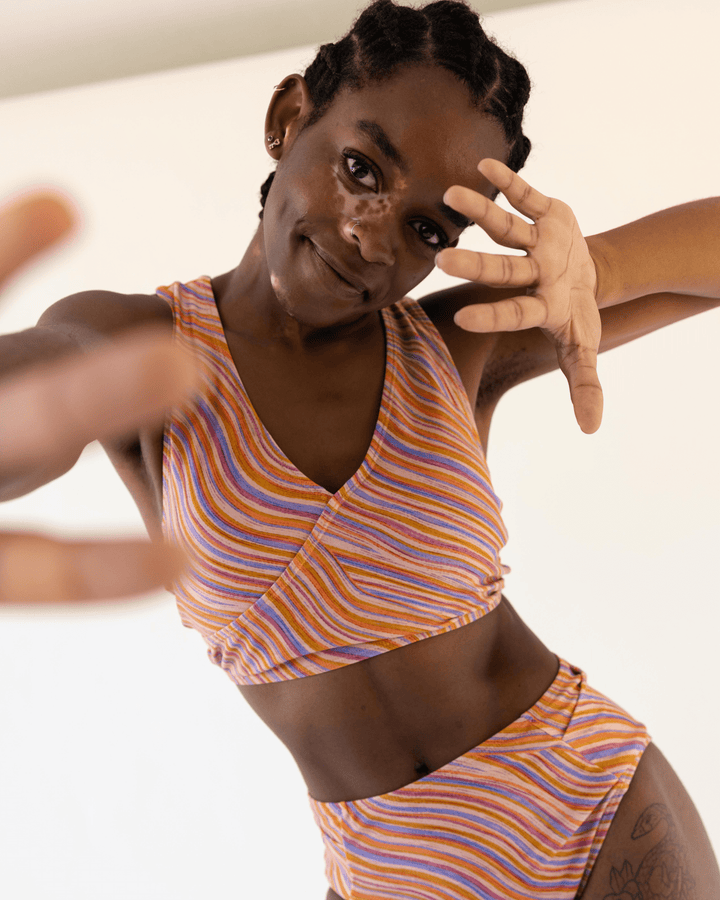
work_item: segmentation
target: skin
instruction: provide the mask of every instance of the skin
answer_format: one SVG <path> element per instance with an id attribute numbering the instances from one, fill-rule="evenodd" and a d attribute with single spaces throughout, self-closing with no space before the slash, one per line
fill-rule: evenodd
<path id="1" fill-rule="evenodd" d="M 472 191 L 454 185 L 446 194 L 446 201 L 471 219 L 483 222 L 483 228 L 497 243 L 510 248 L 527 250 L 526 256 L 496 256 L 463 250 L 442 253 L 437 264 L 449 274 L 495 287 L 526 288 L 525 294 L 483 306 L 466 308 L 456 314 L 455 321 L 458 326 L 481 333 L 539 327 L 555 346 L 559 366 L 567 378 L 577 421 L 584 432 L 592 433 L 599 428 L 602 416 L 602 391 L 597 374 L 597 357 L 602 331 L 600 313 L 596 302 L 597 274 L 585 240 L 570 208 L 559 200 L 548 198 L 490 158 L 481 162 L 478 168 L 495 185 L 500 188 L 515 209 L 530 218 L 531 223 L 505 212 Z"/>
<path id="2" fill-rule="evenodd" d="M 498 125 L 472 108 L 464 87 L 447 71 L 433 67 L 411 67 L 384 82 L 340 94 L 325 115 L 309 129 L 302 126 L 313 105 L 301 75 L 288 76 L 271 100 L 262 139 L 278 166 L 261 225 L 238 266 L 212 282 L 230 353 L 255 411 L 282 451 L 307 478 L 333 493 L 353 475 L 364 458 L 376 424 L 386 357 L 379 310 L 401 299 L 439 263 L 446 271 L 480 280 L 425 298 L 423 305 L 445 341 L 475 412 L 481 442 L 486 446 L 491 417 L 500 396 L 513 385 L 561 365 L 567 376 L 579 425 L 590 432 L 600 424 L 601 395 L 594 366 L 596 353 L 716 304 L 720 291 L 720 270 L 711 236 L 720 216 L 717 204 L 669 213 L 645 225 L 584 239 L 567 205 L 536 192 L 503 165 L 508 151 Z M 557 672 L 557 659 L 526 626 L 505 598 L 493 612 L 464 628 L 312 678 L 241 688 L 247 700 L 291 751 L 315 799 L 339 801 L 375 795 L 402 786 L 458 757 L 513 721 L 543 694 Z M 62 300 L 41 318 L 45 355 L 59 354 L 68 338 L 84 348 L 148 321 L 170 329 L 171 312 L 157 297 L 89 292 Z M 136 500 L 152 534 L 157 532 L 161 508 L 161 429 L 146 428 L 123 440 L 106 438 L 104 446 Z M 441 206 L 443 201 L 477 222 L 500 243 L 527 251 L 519 262 L 452 249 L 463 230 Z M 638 781 L 649 797 L 660 790 L 668 773 L 653 764 L 654 747 Z M 358 122 L 379 124 L 407 164 L 398 166 Z M 0 365 L 12 355 L 28 364 L 34 353 L 27 338 L 0 345 Z M 504 213 L 488 200 L 498 188 L 532 222 Z M 613 825 L 606 841 L 610 852 L 633 838 Z M 681 234 L 696 250 L 690 272 Z"/>
<path id="3" fill-rule="evenodd" d="M 160 423 L 166 408 L 187 396 L 197 383 L 193 363 L 154 328 L 121 340 L 109 350 L 81 357 L 76 353 L 59 362 L 46 364 L 0 382 L 0 470 L 6 498 L 13 496 L 14 473 L 32 463 L 37 487 L 71 467 L 86 444 L 95 439 L 112 438 L 128 430 Z M 0 603 L 43 604 L 64 601 L 94 601 L 143 593 L 170 582 L 181 572 L 182 558 L 173 547 L 141 541 L 64 541 L 38 533 L 7 532 L 0 534 Z M 66 199 L 61 196 L 37 192 L 0 209 L 0 288 L 33 259 L 66 237 L 74 226 L 74 215 Z M 24 494 L 28 486 L 27 479 L 22 479 Z"/>
<path id="4" fill-rule="evenodd" d="M 266 207 L 263 222 L 237 269 L 212 281 L 234 363 L 260 417 L 283 451 L 308 478 L 334 492 L 355 472 L 364 457 L 376 423 L 384 370 L 384 341 L 378 310 L 402 298 L 433 270 L 438 246 L 422 239 L 418 229 L 435 241 L 441 228 L 450 242 L 456 242 L 462 230 L 437 212 L 447 185 L 460 180 L 490 195 L 493 187 L 456 147 L 469 146 L 473 159 L 490 154 L 506 155 L 504 140 L 496 123 L 480 118 L 450 73 L 412 69 L 387 84 L 369 86 L 361 95 L 349 93 L 339 99 L 318 124 L 302 132 L 299 124 L 312 108 L 305 81 L 297 75 L 286 80 L 268 112 L 267 133 L 283 134 L 282 146 L 270 152 L 281 161 Z M 363 182 L 352 176 L 346 154 L 351 147 L 359 162 L 379 152 L 370 138 L 346 123 L 378 119 L 395 145 L 409 158 L 424 134 L 422 98 L 434 98 L 440 120 L 422 160 L 408 172 L 386 165 L 380 184 L 368 169 L 355 168 Z M 318 254 L 336 263 L 361 290 L 355 290 L 333 272 Z M 456 104 L 443 104 L 448 92 L 453 92 Z M 339 386 L 330 395 L 328 382 Z M 351 233 L 357 218 L 363 223 Z"/>

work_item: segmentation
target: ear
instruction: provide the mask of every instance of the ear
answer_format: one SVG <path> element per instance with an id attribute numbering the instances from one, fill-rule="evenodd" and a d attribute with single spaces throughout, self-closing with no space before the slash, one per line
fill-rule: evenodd
<path id="1" fill-rule="evenodd" d="M 296 74 L 285 77 L 276 87 L 268 108 L 265 123 L 265 147 L 272 159 L 278 160 L 292 143 L 297 135 L 302 121 L 309 113 L 312 107 L 309 89 L 303 76 Z"/>

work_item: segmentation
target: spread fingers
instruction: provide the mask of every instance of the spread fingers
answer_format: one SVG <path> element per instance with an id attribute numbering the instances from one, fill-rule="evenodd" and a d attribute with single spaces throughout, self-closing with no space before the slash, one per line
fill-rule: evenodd
<path id="1" fill-rule="evenodd" d="M 443 251 L 436 256 L 436 265 L 447 274 L 492 287 L 527 287 L 535 283 L 539 275 L 539 267 L 535 260 L 527 256 L 512 256 L 478 252 L 464 249 L 450 248 Z"/>
<path id="2" fill-rule="evenodd" d="M 547 319 L 547 305 L 542 299 L 531 295 L 524 295 L 491 303 L 470 305 L 459 310 L 454 317 L 455 323 L 465 330 L 476 332 L 508 332 L 543 326 Z"/>
<path id="3" fill-rule="evenodd" d="M 500 190 L 514 208 L 526 216 L 536 221 L 547 213 L 551 205 L 552 200 L 531 186 L 518 175 L 498 160 L 488 158 L 481 161 L 478 167 L 479 171 L 496 187 Z"/>
<path id="4" fill-rule="evenodd" d="M 527 249 L 535 246 L 537 239 L 537 231 L 534 225 L 498 206 L 490 199 L 468 188 L 455 184 L 447 190 L 443 199 L 446 204 L 475 222 L 498 244 L 515 249 Z"/>

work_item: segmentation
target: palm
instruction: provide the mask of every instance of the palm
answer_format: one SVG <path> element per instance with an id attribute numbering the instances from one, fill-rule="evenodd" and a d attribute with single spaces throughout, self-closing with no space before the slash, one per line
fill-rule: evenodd
<path id="1" fill-rule="evenodd" d="M 497 160 L 485 160 L 481 165 L 481 172 L 502 191 L 514 208 L 534 221 L 529 222 L 501 209 L 485 197 L 466 188 L 454 187 L 446 193 L 446 201 L 456 209 L 474 220 L 500 245 L 526 251 L 526 256 L 508 256 L 453 249 L 444 251 L 438 258 L 438 265 L 448 273 L 490 286 L 524 288 L 524 292 L 515 297 L 497 302 L 466 307 L 457 314 L 456 323 L 469 330 L 484 332 L 511 331 L 539 327 L 555 345 L 560 367 L 568 380 L 576 417 L 583 431 L 591 433 L 599 427 L 602 414 L 602 393 L 596 371 L 597 354 L 601 333 L 600 317 L 595 298 L 596 284 L 595 267 L 572 210 L 562 201 L 545 197 Z"/>

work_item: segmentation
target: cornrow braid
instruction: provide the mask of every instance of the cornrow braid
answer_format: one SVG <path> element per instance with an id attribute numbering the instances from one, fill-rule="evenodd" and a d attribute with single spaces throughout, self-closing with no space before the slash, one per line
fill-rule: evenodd
<path id="1" fill-rule="evenodd" d="M 524 67 L 486 35 L 475 12 L 462 0 L 436 0 L 419 9 L 399 5 L 393 0 L 376 0 L 362 12 L 347 35 L 337 42 L 322 45 L 304 74 L 313 102 L 313 109 L 302 128 L 310 127 L 323 116 L 341 89 L 358 90 L 370 82 L 389 79 L 401 66 L 422 63 L 438 65 L 450 71 L 465 84 L 478 111 L 492 117 L 500 124 L 509 147 L 508 165 L 514 172 L 521 169 L 530 153 L 531 143 L 522 130 L 523 111 L 530 94 L 530 80 Z M 274 178 L 274 171 L 261 187 L 261 202 L 264 206 Z"/>

